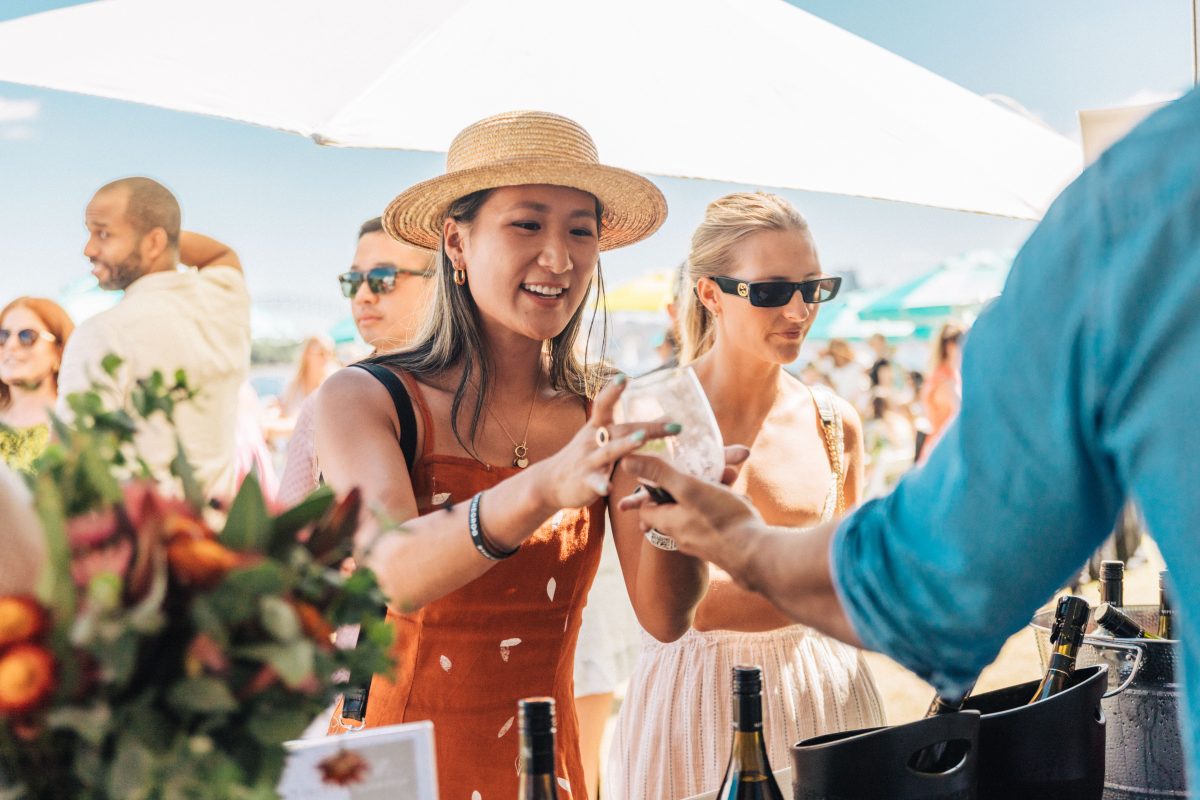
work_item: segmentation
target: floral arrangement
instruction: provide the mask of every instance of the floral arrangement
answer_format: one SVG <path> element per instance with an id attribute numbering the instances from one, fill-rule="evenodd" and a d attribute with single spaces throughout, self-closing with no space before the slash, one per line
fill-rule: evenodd
<path id="1" fill-rule="evenodd" d="M 339 567 L 348 554 L 361 503 L 355 492 L 338 503 L 329 490 L 318 490 L 296 508 L 269 510 L 255 477 L 248 477 L 227 510 L 204 504 L 182 452 L 172 467 L 187 499 L 164 495 L 135 453 L 137 420 L 171 411 L 194 394 L 181 373 L 170 384 L 157 373 L 139 384 L 132 413 L 107 410 L 95 391 L 69 397 L 73 422 L 54 421 L 56 441 L 38 461 L 32 485 L 49 555 L 35 595 L 0 596 L 0 798 L 81 798 L 147 800 L 274 797 L 285 755 L 282 743 L 296 737 L 333 701 L 347 677 L 390 672 L 391 630 L 378 611 L 385 601 L 369 570 L 345 574 Z M 336 626 L 360 624 L 359 646 L 343 651 L 331 643 Z"/>

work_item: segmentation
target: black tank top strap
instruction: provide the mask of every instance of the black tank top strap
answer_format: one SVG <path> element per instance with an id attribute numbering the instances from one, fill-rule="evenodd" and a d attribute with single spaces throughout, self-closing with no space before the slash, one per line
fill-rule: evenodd
<path id="1" fill-rule="evenodd" d="M 417 423 L 410 394 L 404 383 L 396 373 L 381 364 L 360 362 L 352 365 L 368 372 L 382 384 L 388 392 L 394 405 L 401 432 L 399 441 L 408 470 L 412 472 L 416 459 L 416 451 L 418 435 Z"/>

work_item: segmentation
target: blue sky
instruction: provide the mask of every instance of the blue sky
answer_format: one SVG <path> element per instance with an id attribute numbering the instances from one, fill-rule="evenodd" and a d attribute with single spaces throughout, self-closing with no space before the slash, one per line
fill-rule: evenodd
<path id="1" fill-rule="evenodd" d="M 147 174 L 162 180 L 180 196 L 186 225 L 231 243 L 243 257 L 255 301 L 308 327 L 323 327 L 346 311 L 332 277 L 349 263 L 359 222 L 378 213 L 399 189 L 442 170 L 441 155 L 322 148 L 301 137 L 226 121 L 0 82 L 0 302 L 24 293 L 50 295 L 89 270 L 83 256 L 82 210 L 96 187 L 123 174 Z M 1191 0 L 974 0 L 906 0 L 902 2 L 795 0 L 794 4 L 979 93 L 1009 96 L 1064 134 L 1077 139 L 1076 111 L 1184 91 L 1191 81 Z M 871 283 L 890 283 L 967 249 L 1018 247 L 1032 227 L 1027 223 L 858 199 L 791 191 L 785 193 L 809 218 L 827 269 L 857 268 Z M 737 187 L 714 182 L 656 179 L 668 197 L 672 218 L 652 240 L 605 257 L 612 281 L 675 264 L 685 256 L 688 238 L 708 201 Z M 6 0 L 0 3 L 0 21 L 74 3 Z"/>

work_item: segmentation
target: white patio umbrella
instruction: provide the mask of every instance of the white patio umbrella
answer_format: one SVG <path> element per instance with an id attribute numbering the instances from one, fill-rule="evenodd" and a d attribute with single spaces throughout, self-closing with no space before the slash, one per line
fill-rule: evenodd
<path id="1" fill-rule="evenodd" d="M 491 113 L 526 108 L 554 111 L 577 119 L 594 135 L 605 161 L 642 172 L 877 198 L 1020 218 L 1037 218 L 1081 164 L 1079 148 L 1063 136 L 780 0 L 400 0 L 108 0 L 22 17 L 0 24 L 0 80 L 92 94 L 255 123 L 308 136 L 321 144 L 442 151 L 460 128 Z"/>

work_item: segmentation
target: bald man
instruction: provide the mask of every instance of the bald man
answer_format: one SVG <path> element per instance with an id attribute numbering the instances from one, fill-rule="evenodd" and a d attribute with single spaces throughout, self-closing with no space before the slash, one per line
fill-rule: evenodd
<path id="1" fill-rule="evenodd" d="M 126 292 L 118 305 L 81 323 L 64 352 L 59 379 L 59 412 L 67 414 L 67 394 L 97 387 L 109 407 L 131 409 L 136 382 L 159 370 L 169 382 L 182 369 L 198 397 L 175 408 L 175 433 L 159 415 L 143 424 L 136 441 L 137 449 L 160 481 L 170 482 L 176 432 L 206 496 L 224 499 L 231 497 L 236 487 L 234 436 L 239 389 L 248 374 L 250 350 L 250 302 L 239 258 L 229 247 L 199 234 L 182 231 L 180 205 L 169 190 L 149 178 L 132 176 L 104 185 L 86 206 L 85 221 L 89 236 L 84 251 L 101 288 Z M 102 368 L 102 361 L 111 353 L 123 361 L 112 376 Z"/>

